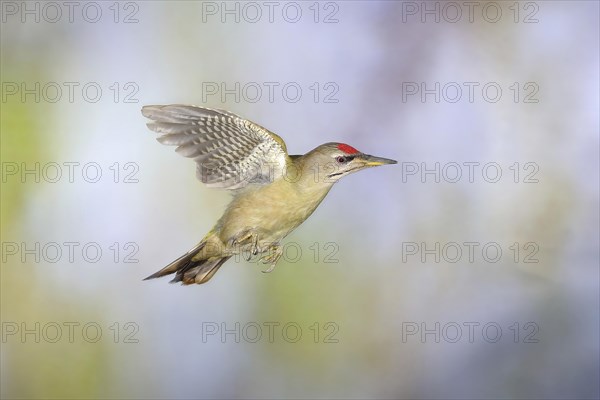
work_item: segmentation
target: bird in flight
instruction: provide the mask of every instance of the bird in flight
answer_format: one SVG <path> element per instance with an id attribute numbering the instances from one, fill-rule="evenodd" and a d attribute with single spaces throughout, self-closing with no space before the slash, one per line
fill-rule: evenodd
<path id="1" fill-rule="evenodd" d="M 304 155 L 288 155 L 285 143 L 280 137 L 261 126 L 228 111 L 187 105 L 150 105 L 142 107 L 142 114 L 153 121 L 147 124 L 149 129 L 160 134 L 157 139 L 161 144 L 176 146 L 176 152 L 195 161 L 197 178 L 209 187 L 231 190 L 234 197 L 217 223 L 200 242 L 185 254 L 146 279 L 156 278 L 175 273 L 174 281 L 185 285 L 206 283 L 230 257 L 239 254 L 259 255 L 261 262 L 271 265 L 264 272 L 271 272 L 282 255 L 281 241 L 313 213 L 335 183 L 348 174 L 370 167 L 398 163 L 394 160 L 367 155 L 349 145 L 341 143 L 322 144 Z"/>

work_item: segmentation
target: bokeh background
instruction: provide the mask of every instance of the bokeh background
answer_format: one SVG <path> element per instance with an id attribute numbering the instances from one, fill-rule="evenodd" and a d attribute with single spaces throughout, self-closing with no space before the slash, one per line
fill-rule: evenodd
<path id="1" fill-rule="evenodd" d="M 1 396 L 7 398 L 599 398 L 599 158 L 599 5 L 590 1 L 477 2 L 470 17 L 468 7 L 436 2 L 367 1 L 275 3 L 138 1 L 75 3 L 73 11 L 41 2 L 2 2 L 1 48 L 2 242 L 1 293 Z M 399 160 L 398 165 L 364 171 L 339 182 L 315 214 L 287 239 L 289 252 L 272 274 L 262 274 L 257 263 L 230 260 L 207 285 L 187 287 L 142 279 L 188 250 L 213 226 L 230 195 L 206 188 L 195 179 L 195 165 L 155 141 L 139 111 L 143 104 L 189 103 L 232 110 L 265 126 L 284 137 L 291 153 L 303 153 L 326 141 L 345 141 L 366 152 Z M 485 163 L 496 163 L 503 175 L 496 183 L 486 181 L 480 170 Z M 498 262 L 486 260 L 480 249 L 489 242 L 502 249 Z M 485 98 L 481 88 L 491 82 L 503 90 L 497 102 L 492 88 Z M 441 179 L 421 174 L 421 167 L 433 169 L 439 162 Z M 471 183 L 464 162 L 480 162 Z M 422 84 L 431 92 L 423 97 L 406 91 Z M 454 262 L 455 254 L 447 243 L 459 243 L 464 253 Z M 471 262 L 464 242 L 479 243 Z M 462 178 L 454 183 L 453 162 L 461 166 Z M 464 82 L 476 82 L 473 102 Z M 434 249 L 438 242 L 440 260 L 422 250 Z M 70 180 L 66 163 L 78 163 Z M 72 261 L 66 243 L 75 242 Z M 456 85 L 464 91 L 454 102 Z M 94 248 L 103 252 L 95 263 Z M 85 258 L 81 248 L 92 248 Z"/>

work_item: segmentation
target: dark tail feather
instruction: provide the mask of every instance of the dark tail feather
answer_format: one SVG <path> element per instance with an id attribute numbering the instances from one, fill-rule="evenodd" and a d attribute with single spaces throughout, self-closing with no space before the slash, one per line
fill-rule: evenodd
<path id="1" fill-rule="evenodd" d="M 188 263 L 178 270 L 174 278 L 170 283 L 182 282 L 182 284 L 186 285 L 195 283 L 200 284 L 207 282 L 230 257 L 218 258 L 214 257 L 204 260 L 194 261 L 190 260 Z"/>
<path id="2" fill-rule="evenodd" d="M 220 258 L 214 257 L 206 259 L 194 260 L 194 258 L 202 249 L 207 242 L 203 241 L 185 254 L 162 269 L 144 279 L 145 280 L 153 279 L 174 273 L 177 273 L 171 283 L 181 282 L 185 285 L 189 284 L 198 283 L 198 284 L 207 282 L 216 272 L 223 263 L 229 259 L 229 257 Z"/>

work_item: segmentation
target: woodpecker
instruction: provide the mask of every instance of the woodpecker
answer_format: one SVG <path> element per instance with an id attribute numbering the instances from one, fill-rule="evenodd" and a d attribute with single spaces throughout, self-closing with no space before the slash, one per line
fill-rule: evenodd
<path id="1" fill-rule="evenodd" d="M 161 144 L 176 146 L 176 152 L 195 161 L 197 178 L 209 187 L 231 190 L 234 197 L 214 227 L 196 246 L 164 268 L 149 276 L 145 280 L 176 273 L 172 282 L 181 282 L 185 285 L 206 283 L 230 257 L 240 254 L 260 257 L 261 262 L 271 265 L 264 272 L 272 272 L 282 254 L 281 241 L 312 214 L 336 182 L 346 175 L 366 168 L 397 163 L 397 161 L 365 154 L 344 143 L 328 143 L 321 145 L 304 155 L 288 155 L 285 143 L 280 137 L 261 126 L 228 111 L 187 105 L 150 105 L 142 107 L 142 115 L 153 121 L 147 124 L 149 129 L 160 134 L 157 139 Z"/>

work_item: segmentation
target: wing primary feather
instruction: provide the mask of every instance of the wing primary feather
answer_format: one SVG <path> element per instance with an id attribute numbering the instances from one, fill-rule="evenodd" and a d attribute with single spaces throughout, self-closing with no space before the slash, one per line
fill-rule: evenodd
<path id="1" fill-rule="evenodd" d="M 265 184 L 272 181 L 273 176 L 263 176 L 265 171 L 270 171 L 273 164 L 277 167 L 275 173 L 281 173 L 288 160 L 285 144 L 279 136 L 254 123 L 227 111 L 180 104 L 172 105 L 151 105 L 142 107 L 142 114 L 153 121 L 148 123 L 149 129 L 159 134 L 157 140 L 162 144 L 176 146 L 176 152 L 185 157 L 192 158 L 197 164 L 197 178 L 211 187 L 219 187 L 233 190 L 245 187 L 250 184 Z M 257 171 L 256 176 L 248 178 L 248 171 Z"/>

